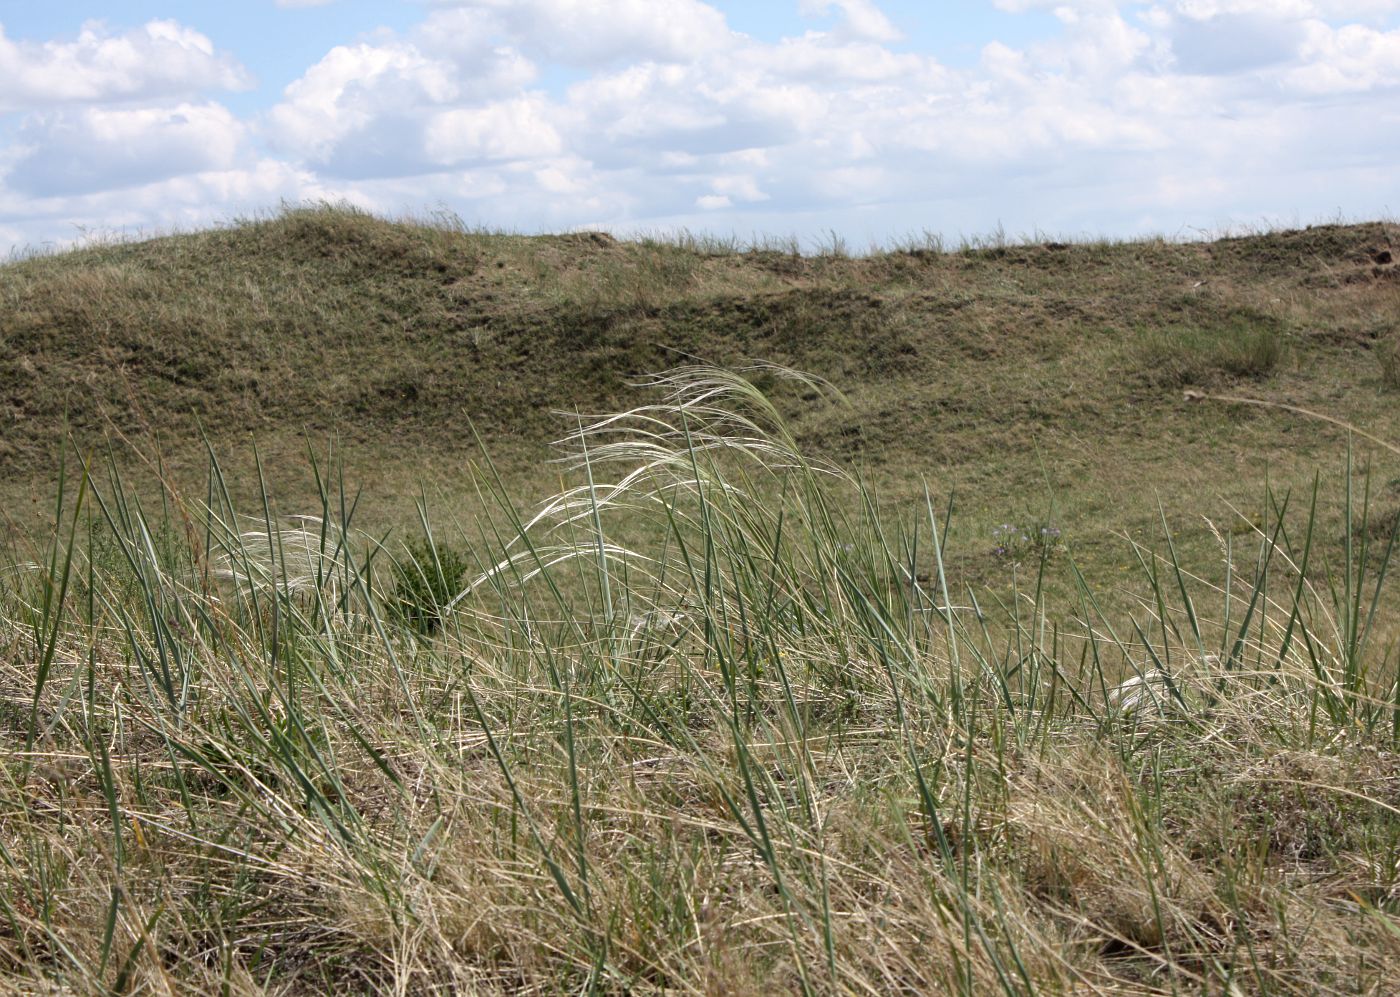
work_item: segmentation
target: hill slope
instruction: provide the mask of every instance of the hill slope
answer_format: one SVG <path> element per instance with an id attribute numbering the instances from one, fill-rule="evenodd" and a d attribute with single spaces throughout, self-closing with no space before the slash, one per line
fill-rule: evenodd
<path id="1" fill-rule="evenodd" d="M 440 475 L 470 449 L 473 426 L 508 468 L 534 467 L 563 425 L 556 411 L 596 411 L 637 402 L 631 379 L 695 356 L 725 364 L 756 358 L 789 364 L 831 378 L 851 403 L 837 410 L 782 398 L 806 444 L 862 463 L 898 495 L 924 475 L 970 494 L 974 521 L 1027 515 L 1053 497 L 1056 517 L 1122 529 L 1125 488 L 1135 493 L 1136 521 L 1155 518 L 1152 492 L 1195 498 L 1216 491 L 1239 500 L 1256 494 L 1265 473 L 1304 481 L 1320 461 L 1336 463 L 1341 432 L 1282 412 L 1183 404 L 1182 387 L 1248 394 L 1323 411 L 1387 437 L 1400 437 L 1396 360 L 1400 297 L 1395 225 L 1326 226 L 1204 243 L 989 245 L 950 253 L 916 249 L 854 259 L 647 242 L 624 244 L 598 234 L 524 238 L 386 221 L 349 211 L 319 207 L 229 228 L 32 259 L 0 268 L 0 499 L 45 494 L 65 428 L 86 446 L 114 434 L 142 446 L 157 438 L 174 466 L 198 451 L 200 427 L 221 448 L 256 440 L 265 453 L 286 453 L 333 434 L 347 444 L 351 462 L 411 493 L 404 475 Z"/>

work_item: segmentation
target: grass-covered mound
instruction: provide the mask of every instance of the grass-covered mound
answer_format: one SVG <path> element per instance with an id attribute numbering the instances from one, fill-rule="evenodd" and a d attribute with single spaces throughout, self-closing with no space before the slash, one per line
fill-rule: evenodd
<path id="1" fill-rule="evenodd" d="M 635 376 L 697 359 L 729 365 L 759 358 L 818 373 L 840 387 L 850 405 L 835 413 L 794 392 L 778 399 L 803 443 L 905 480 L 911 467 L 978 494 L 1059 491 L 1062 514 L 1096 520 L 1128 490 L 1197 491 L 1207 475 L 1227 478 L 1206 447 L 1247 456 L 1241 498 L 1258 494 L 1265 464 L 1288 473 L 1334 457 L 1340 437 L 1325 427 L 1260 413 L 1189 409 L 1180 403 L 1181 389 L 1242 390 L 1321 410 L 1394 439 L 1400 285 L 1393 225 L 1326 226 L 1210 242 L 982 243 L 946 250 L 915 243 L 859 257 L 701 240 L 619 242 L 598 234 L 528 237 L 470 231 L 455 223 L 393 223 L 345 208 L 304 208 L 220 229 L 33 258 L 0 267 L 0 500 L 48 499 L 56 468 L 56 442 L 70 435 L 85 448 L 116 438 L 199 476 L 205 434 L 225 453 L 255 437 L 265 455 L 301 457 L 306 441 L 342 440 L 348 462 L 386 492 L 427 473 L 448 487 L 478 431 L 504 467 L 529 473 L 561 430 L 555 411 L 606 412 L 636 404 Z M 1006 520 L 1014 510 L 987 509 L 988 522 Z M 309 499 L 314 490 L 303 477 L 293 488 Z"/>
<path id="2" fill-rule="evenodd" d="M 1314 491 L 1261 494 L 1257 523 L 1219 536 L 1215 560 L 1183 564 L 1164 515 L 1150 547 L 1119 541 L 1133 578 L 1082 571 L 1071 541 L 999 535 L 1018 555 L 1013 590 L 1002 605 L 948 579 L 957 519 L 933 489 L 910 515 L 891 515 L 847 465 L 811 455 L 753 380 L 694 367 L 653 382 L 649 405 L 578 425 L 561 489 L 541 504 L 520 500 L 482 463 L 473 476 L 482 515 L 452 528 L 427 512 L 409 544 L 358 530 L 353 489 L 319 465 L 315 507 L 278 521 L 270 500 L 239 508 L 217 464 L 203 487 L 146 506 L 108 469 L 88 480 L 69 463 L 50 541 L 22 548 L 0 572 L 0 660 L 7 756 L 0 795 L 0 976 L 6 987 L 128 992 L 1281 993 L 1383 993 L 1400 974 L 1400 702 L 1385 580 L 1394 533 L 1348 476 Z M 829 398 L 825 383 L 772 368 L 753 373 L 782 396 Z M 1040 582 L 1067 571 L 1075 594 L 1073 611 L 1051 613 Z M 1103 609 L 1110 593 L 1141 600 L 1130 614 Z M 1329 503 L 1340 509 L 1341 536 L 1319 525 Z"/>
<path id="3" fill-rule="evenodd" d="M 318 500 L 305 455 L 332 445 L 365 498 L 357 513 L 366 528 L 415 528 L 414 502 L 425 493 L 448 516 L 481 513 L 467 466 L 482 439 L 513 492 L 532 502 L 558 487 L 548 444 L 586 416 L 639 404 L 638 376 L 698 359 L 734 367 L 758 358 L 810 371 L 839 386 L 844 402 L 834 405 L 804 388 L 757 375 L 804 447 L 856 467 L 882 503 L 911 516 L 927 485 L 957 506 L 949 570 L 956 582 L 1006 590 L 1020 556 L 1004 556 L 1002 539 L 1058 534 L 1102 578 L 1126 579 L 1134 569 L 1119 537 L 1153 537 L 1161 510 L 1179 527 L 1178 550 L 1193 567 L 1214 562 L 1216 537 L 1260 521 L 1265 491 L 1307 490 L 1315 473 L 1343 477 L 1346 429 L 1293 410 L 1315 411 L 1388 440 L 1400 439 L 1400 281 L 1394 224 L 1332 225 L 1205 242 L 986 242 L 945 249 L 926 239 L 851 259 L 833 245 L 809 256 L 779 242 L 753 247 L 711 239 L 621 242 L 598 234 L 528 237 L 472 231 L 451 220 L 397 224 L 343 208 L 313 207 L 214 230 L 34 258 L 0 267 L 0 535 L 16 539 L 47 529 L 61 440 L 98 455 L 109 445 L 137 492 L 154 500 L 160 478 L 197 490 L 211 443 L 224 462 L 235 499 L 256 504 L 261 481 L 291 514 Z M 1400 468 L 1360 437 L 1355 462 L 1371 469 L 1378 516 L 1400 512 Z M 1291 408 L 1186 403 L 1185 390 L 1261 399 Z M 1334 510 L 1325 510 L 1329 541 L 1343 533 Z M 1063 604 L 1073 590 L 1055 579 L 1052 592 Z"/>

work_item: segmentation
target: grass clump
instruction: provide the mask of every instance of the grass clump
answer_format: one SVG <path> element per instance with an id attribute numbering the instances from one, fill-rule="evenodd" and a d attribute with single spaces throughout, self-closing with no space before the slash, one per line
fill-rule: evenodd
<path id="1" fill-rule="evenodd" d="M 1400 336 L 1390 335 L 1375 345 L 1376 361 L 1383 387 L 1391 391 L 1400 390 Z"/>
<path id="2" fill-rule="evenodd" d="M 1154 544 L 1123 542 L 1140 566 L 1129 613 L 1106 609 L 1105 590 L 1081 569 L 1073 546 L 1023 566 L 1006 603 L 950 582 L 955 507 L 930 484 L 915 515 L 892 515 L 844 465 L 808 454 L 756 378 L 840 403 L 823 380 L 774 366 L 745 374 L 695 365 L 651 378 L 648 403 L 582 422 L 567 442 L 566 481 L 536 507 L 522 503 L 484 460 L 473 472 L 493 511 L 451 537 L 433 523 L 394 570 L 382 571 L 383 545 L 361 529 L 338 477 L 317 476 L 320 504 L 302 519 L 241 515 L 217 461 L 198 502 L 173 491 L 152 515 L 118 476 L 65 475 L 51 536 L 14 554 L 0 573 L 0 684 L 8 744 L 0 790 L 0 981 L 85 991 L 852 992 L 1382 993 L 1399 970 L 1400 705 L 1386 577 L 1394 538 L 1347 530 L 1340 549 L 1324 537 L 1325 488 L 1301 500 L 1266 494 L 1257 527 L 1242 540 L 1227 532 L 1213 564 L 1183 563 L 1166 522 Z M 1071 575 L 1078 606 L 1056 616 L 1045 599 L 1048 572 Z M 1366 498 L 1346 482 L 1339 511 L 1347 522 L 1366 520 Z M 1161 698 L 1161 710 L 1127 705 L 1120 689 L 1131 679 Z M 149 542 L 169 522 L 176 555 Z M 445 624 L 425 639 L 427 610 Z"/>
<path id="3" fill-rule="evenodd" d="M 1221 328 L 1173 324 L 1143 332 L 1138 345 L 1139 362 L 1153 383 L 1177 387 L 1213 385 L 1223 378 L 1233 380 L 1260 380 L 1273 374 L 1287 354 L 1287 338 L 1277 322 L 1258 317 L 1253 319 L 1238 318 Z"/>

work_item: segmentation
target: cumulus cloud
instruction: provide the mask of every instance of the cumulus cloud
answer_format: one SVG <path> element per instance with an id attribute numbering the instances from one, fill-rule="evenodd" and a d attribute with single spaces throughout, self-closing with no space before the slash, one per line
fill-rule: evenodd
<path id="1" fill-rule="evenodd" d="M 411 36 L 419 49 L 439 55 L 470 57 L 501 44 L 524 52 L 526 56 L 554 63 L 591 69 L 631 60 L 685 63 L 731 44 L 735 39 L 720 11 L 697 0 L 562 0 L 437 0 L 435 8 Z"/>
<path id="2" fill-rule="evenodd" d="M 439 0 L 451 12 L 462 12 L 482 25 L 503 33 L 530 55 L 568 65 L 598 66 L 624 59 L 682 63 L 731 44 L 734 38 L 721 12 L 698 0 L 612 0 L 604 4 L 593 0 Z M 425 33 L 434 35 L 445 22 L 443 12 L 430 18 Z M 850 0 L 858 5 L 866 0 Z"/>
<path id="3" fill-rule="evenodd" d="M 992 0 L 993 6 L 997 9 L 1012 13 L 1022 13 L 1035 9 L 1051 9 L 1060 17 L 1082 13 L 1097 13 L 1116 12 L 1121 5 L 1121 0 Z"/>
<path id="4" fill-rule="evenodd" d="M 1114 171 L 1159 173 L 1174 179 L 1140 189 L 1224 198 L 1237 191 L 1227 178 L 1242 165 L 1241 140 L 1260 163 L 1294 146 L 1289 128 L 1309 127 L 1307 119 L 1267 114 L 1267 93 L 1384 85 L 1389 49 L 1385 33 L 1331 30 L 1320 18 L 1318 0 L 1174 0 L 1148 8 L 1106 0 L 1000 0 L 1006 10 L 1048 9 L 1061 25 L 1056 34 L 1019 48 L 990 43 L 976 68 L 954 71 L 928 55 L 898 50 L 899 32 L 872 0 L 803 0 L 805 14 L 835 17 L 835 25 L 767 43 L 733 33 L 716 10 L 694 0 L 600 4 L 574 0 L 453 0 L 436 5 L 416 31 L 334 50 L 293 85 L 267 121 L 278 148 L 326 176 L 359 181 L 387 196 L 403 176 L 419 176 L 419 192 L 443 185 L 460 202 L 488 196 L 530 204 L 537 217 L 596 221 L 610 212 L 615 223 L 703 216 L 733 219 L 870 205 L 941 201 L 978 179 L 1002 177 L 1011 191 L 1022 177 L 1043 176 L 1065 189 L 1092 190 Z M 583 67 L 585 76 L 561 92 L 537 89 L 537 64 Z M 1072 200 L 1046 210 L 1045 215 L 1067 218 Z"/>
<path id="5" fill-rule="evenodd" d="M 530 160 L 550 157 L 562 152 L 563 141 L 550 120 L 550 112 L 546 103 L 538 97 L 524 97 L 479 107 L 461 108 L 441 112 L 429 118 L 425 130 L 425 153 L 434 163 L 444 166 L 456 166 L 494 160 Z"/>
<path id="6" fill-rule="evenodd" d="M 1144 23 L 1161 33 L 1172 69 L 1180 73 L 1223 76 L 1249 74 L 1278 88 L 1304 94 L 1332 94 L 1388 87 L 1400 82 L 1400 31 L 1387 31 L 1356 20 L 1337 24 L 1338 19 L 1376 17 L 1400 10 L 1400 0 L 1178 0 L 1170 5 L 1156 5 L 1145 14 Z"/>
<path id="7" fill-rule="evenodd" d="M 83 193 L 141 185 L 186 174 L 228 169 L 235 165 L 246 129 L 225 107 L 211 103 L 197 105 L 184 103 L 168 108 L 124 108 L 92 107 L 79 110 L 64 110 L 32 116 L 21 126 L 18 145 L 22 151 L 3 179 L 11 190 L 38 197 Z"/>
<path id="8" fill-rule="evenodd" d="M 784 145 L 819 127 L 829 109 L 829 99 L 812 85 L 766 77 L 763 72 L 727 59 L 722 67 L 709 62 L 689 67 L 645 64 L 587 80 L 568 89 L 568 104 L 574 118 L 573 137 L 593 160 L 606 163 L 643 162 L 659 155 L 712 155 L 754 147 Z"/>
<path id="9" fill-rule="evenodd" d="M 944 88 L 950 81 L 950 73 L 935 60 L 924 55 L 896 52 L 882 45 L 862 40 L 842 41 L 822 33 L 809 32 L 799 37 L 786 38 L 771 46 L 754 47 L 740 53 L 741 61 L 752 67 L 765 69 L 775 78 L 792 80 L 852 83 L 901 83 L 911 87 L 923 86 L 936 90 Z"/>
<path id="10" fill-rule="evenodd" d="M 188 90 L 148 88 L 119 104 L 120 85 L 91 88 L 66 104 L 34 104 L 0 159 L 0 224 L 12 228 L 25 197 L 53 216 L 103 209 L 178 219 L 199 197 L 342 196 L 385 213 L 445 204 L 481 222 L 522 228 L 653 228 L 689 224 L 743 231 L 850 228 L 887 236 L 903 227 L 983 231 L 998 218 L 1014 229 L 1122 232 L 1307 209 L 1325 188 L 1328 213 L 1385 186 L 1385 172 L 1400 150 L 1400 32 L 1387 28 L 1400 0 L 996 0 L 1007 11 L 1048 10 L 1056 27 L 1036 41 L 1015 45 L 990 40 L 973 66 L 951 67 L 905 43 L 876 0 L 805 0 L 801 9 L 822 22 L 801 24 L 774 42 L 738 34 L 717 10 L 699 0 L 437 0 L 414 29 L 382 31 L 332 47 L 255 119 L 244 121 Z M 205 42 L 203 80 L 232 64 Z M 36 60 L 46 46 L 17 46 Z M 155 207 L 165 196 L 177 214 Z"/>
<path id="11" fill-rule="evenodd" d="M 239 90 L 252 85 L 249 75 L 230 54 L 218 52 L 207 36 L 169 20 L 153 20 L 136 29 L 116 34 L 101 22 L 86 22 L 75 41 L 15 42 L 6 37 L 0 24 L 0 111 L 17 111 L 64 104 L 190 96 L 211 89 Z"/>
<path id="12" fill-rule="evenodd" d="M 410 45 L 376 46 L 361 44 L 353 46 L 337 46 L 285 90 L 285 100 L 272 109 L 269 116 L 270 136 L 281 149 L 314 163 L 325 163 L 339 144 L 386 118 L 401 118 L 422 105 L 442 104 L 454 98 L 459 90 L 453 66 L 424 56 Z"/>
<path id="13" fill-rule="evenodd" d="M 1300 53 L 1302 64 L 1287 74 L 1287 82 L 1301 91 L 1319 94 L 1334 94 L 1400 86 L 1400 30 L 1385 32 L 1355 24 L 1334 28 L 1325 23 L 1308 23 Z"/>
<path id="14" fill-rule="evenodd" d="M 1176 0 L 1170 6 L 1184 16 L 1199 19 L 1207 19 L 1223 15 L 1244 14 L 1264 15 L 1280 18 L 1303 18 L 1310 17 L 1344 19 L 1377 17 L 1400 10 L 1399 0 Z"/>
<path id="15" fill-rule="evenodd" d="M 871 0 L 802 0 L 801 8 L 804 13 L 817 16 L 825 14 L 835 8 L 841 12 L 842 18 L 841 30 L 843 34 L 859 39 L 886 43 L 900 40 L 902 34 Z"/>
<path id="16" fill-rule="evenodd" d="M 1121 74 L 1135 68 L 1150 50 L 1152 41 L 1146 32 L 1128 22 L 1111 4 L 1102 9 L 1100 4 L 1085 3 L 1083 11 L 1077 7 L 1063 5 L 1056 7 L 1054 13 L 1064 27 L 1060 37 L 1031 45 L 1028 54 L 1046 69 L 1064 73 L 1080 79 L 1100 79 Z"/>
<path id="17" fill-rule="evenodd" d="M 537 113 L 528 121 L 512 121 L 511 110 L 524 110 L 531 105 L 515 102 L 494 109 L 481 103 L 494 97 L 515 94 L 536 75 L 533 64 L 508 47 L 485 48 L 466 65 L 451 58 L 431 55 L 408 40 L 394 40 L 382 45 L 363 44 L 335 48 L 286 90 L 285 97 L 268 115 L 268 134 L 276 147 L 334 175 L 344 177 L 388 176 L 433 170 L 445 163 L 454 128 L 464 133 L 457 147 L 475 146 L 485 154 L 507 156 L 513 149 L 540 148 L 540 136 L 548 127 Z M 510 133 L 523 124 L 531 135 L 518 139 Z M 486 128 L 494 127 L 499 134 L 486 135 Z"/>

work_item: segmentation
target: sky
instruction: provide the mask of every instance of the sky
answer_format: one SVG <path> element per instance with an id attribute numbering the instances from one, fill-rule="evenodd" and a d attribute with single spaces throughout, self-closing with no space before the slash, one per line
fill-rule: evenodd
<path id="1" fill-rule="evenodd" d="M 137 238 L 260 216 L 287 204 L 341 200 L 386 216 L 453 214 L 469 225 L 525 232 L 603 229 L 622 235 L 687 230 L 748 239 L 797 237 L 811 247 L 838 237 L 853 249 L 935 234 L 951 240 L 1002 233 L 1011 237 L 1192 236 L 1337 220 L 1395 218 L 1400 202 L 1400 0 L 308 0 L 0 0 L 0 245 L 14 254 L 108 238 Z"/>

